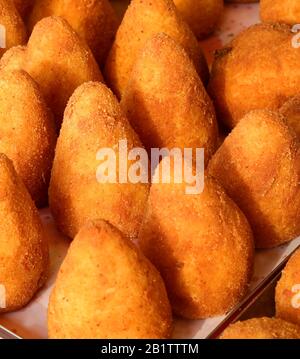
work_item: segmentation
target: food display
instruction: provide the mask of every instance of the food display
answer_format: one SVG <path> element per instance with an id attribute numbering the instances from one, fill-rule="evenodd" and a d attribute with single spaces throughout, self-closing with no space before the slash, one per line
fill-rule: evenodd
<path id="1" fill-rule="evenodd" d="M 2 216 L 0 230 L 0 337 L 67 339 L 300 339 L 300 66 L 300 28 L 294 26 L 299 17 L 296 1 L 260 1 L 187 0 L 40 0 L 24 1 L 0 0 L 0 212 Z M 263 294 L 272 300 L 272 305 L 263 302 L 258 312 L 253 309 Z M 272 283 L 274 292 L 266 292 Z"/>

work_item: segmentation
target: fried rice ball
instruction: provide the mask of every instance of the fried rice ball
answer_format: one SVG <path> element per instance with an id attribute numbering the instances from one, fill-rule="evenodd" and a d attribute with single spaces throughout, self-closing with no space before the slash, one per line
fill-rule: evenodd
<path id="1" fill-rule="evenodd" d="M 300 339 L 300 328 L 299 326 L 285 321 L 277 318 L 271 318 L 264 317 L 260 318 L 255 318 L 244 321 L 240 321 L 230 325 L 223 333 L 219 339 Z"/>
<path id="2" fill-rule="evenodd" d="M 105 0 L 36 0 L 28 21 L 28 26 L 31 31 L 37 22 L 43 18 L 49 16 L 58 16 L 64 18 L 87 44 L 90 48 L 99 64 L 103 64 L 113 41 L 118 25 L 118 21 L 115 13 L 109 1 Z"/>
<path id="3" fill-rule="evenodd" d="M 202 38 L 208 35 L 213 32 L 220 18 L 223 11 L 223 0 L 173 0 L 179 12 L 192 29 L 197 38 Z"/>
<path id="4" fill-rule="evenodd" d="M 121 106 L 149 153 L 152 148 L 160 148 L 164 147 L 171 148 L 177 147 L 182 149 L 187 148 L 205 148 L 206 163 L 217 148 L 218 132 L 214 108 L 198 75 L 192 62 L 183 48 L 167 35 L 163 34 L 158 34 L 148 41 L 137 59 L 121 102 Z"/>
<path id="5" fill-rule="evenodd" d="M 16 70 L 22 70 L 24 66 L 24 61 L 26 50 L 26 46 L 24 46 L 18 45 L 20 46 L 15 46 L 11 48 L 7 51 L 5 53 L 0 60 L 0 70 L 9 70 L 7 71 Z"/>
<path id="6" fill-rule="evenodd" d="M 27 191 L 23 183 L 16 173 L 12 163 L 4 154 L 0 154 L 0 213 L 2 219 L 0 229 L 0 268 L 1 302 L 0 313 L 13 311 L 21 308 L 29 302 L 37 291 L 44 283 L 46 279 L 48 270 L 48 244 L 45 238 L 38 212 Z"/>
<path id="7" fill-rule="evenodd" d="M 48 310 L 48 332 L 50 338 L 91 339 L 150 339 L 161 339 L 170 337 L 172 326 L 172 317 L 171 310 L 164 284 L 159 274 L 152 264 L 148 261 L 132 242 L 127 239 L 115 228 L 107 222 L 100 220 L 96 220 L 87 223 L 79 232 L 72 243 L 60 270 L 51 295 Z"/>
<path id="8" fill-rule="evenodd" d="M 66 109 L 63 123 L 58 140 L 51 177 L 49 192 L 50 207 L 57 224 L 62 232 L 72 238 L 76 235 L 80 228 L 86 221 L 101 218 L 109 221 L 128 237 L 136 237 L 141 222 L 149 190 L 149 183 L 119 183 L 118 161 L 125 162 L 118 156 L 119 141 L 127 141 L 128 151 L 137 147 L 142 147 L 140 140 L 121 111 L 119 103 L 110 90 L 100 83 L 90 82 L 82 85 L 75 91 L 70 100 Z M 112 181 L 102 181 L 98 176 L 101 170 L 100 166 L 104 166 L 106 156 L 98 157 L 98 151 L 109 148 L 116 157 L 116 165 L 112 175 L 117 177 Z M 126 159 L 128 169 L 135 161 Z"/>
<path id="9" fill-rule="evenodd" d="M 153 37 L 156 33 L 164 33 L 172 38 L 184 48 L 193 61 L 197 71 L 205 85 L 209 75 L 206 61 L 198 42 L 192 31 L 179 14 L 172 0 L 132 0 L 125 14 L 121 24 L 117 32 L 116 37 L 107 59 L 104 72 L 105 78 L 108 84 L 112 89 L 119 99 L 121 98 L 130 77 L 131 72 L 137 57 L 147 41 Z"/>
<path id="10" fill-rule="evenodd" d="M 26 43 L 27 39 L 27 33 L 26 28 L 19 14 L 11 0 L 0 0 L 0 22 L 1 26 L 0 31 L 0 38 L 1 42 L 0 53 L 0 57 L 9 49 L 14 46 L 18 45 L 22 45 Z"/>
<path id="11" fill-rule="evenodd" d="M 258 109 L 278 110 L 288 98 L 299 93 L 300 83 L 299 50 L 292 46 L 292 39 L 294 34 L 286 24 L 264 24 L 253 25 L 241 33 L 228 45 L 222 49 L 217 51 L 213 65 L 209 87 L 209 92 L 215 104 L 218 116 L 228 127 L 233 128 L 248 111 Z"/>
<path id="12" fill-rule="evenodd" d="M 245 214 L 252 227 L 257 248 L 263 248 L 275 247 L 300 235 L 300 223 L 299 219 L 300 207 L 300 151 L 299 142 L 294 132 L 290 130 L 284 118 L 279 113 L 266 110 L 257 110 L 249 113 L 241 120 L 214 155 L 211 160 L 208 167 L 209 173 L 220 181 L 230 197 L 234 200 Z"/>
<path id="13" fill-rule="evenodd" d="M 289 126 L 295 131 L 299 140 L 300 140 L 300 94 L 297 95 L 289 99 L 280 109 L 280 113 L 285 117 L 287 121 Z"/>
<path id="14" fill-rule="evenodd" d="M 23 181 L 33 199 L 38 207 L 42 207 L 47 205 L 47 193 L 56 141 L 55 123 L 52 115 L 45 102 L 37 85 L 29 75 L 23 71 L 5 71 L 0 73 L 0 149 L 0 153 L 4 153 L 11 159 L 18 174 Z"/>
<path id="15" fill-rule="evenodd" d="M 197 194 L 186 194 L 186 183 L 176 183 L 173 176 L 170 183 L 153 183 L 151 187 L 147 210 L 138 238 L 140 247 L 145 254 L 160 272 L 165 282 L 173 310 L 177 315 L 191 319 L 201 319 L 227 313 L 245 295 L 252 274 L 254 247 L 252 233 L 246 218 L 236 205 L 226 194 L 222 187 L 212 177 L 205 177 L 203 193 Z M 164 157 L 157 169 L 161 172 L 169 157 Z M 172 166 L 172 177 L 175 164 L 171 161 Z"/>
<path id="16" fill-rule="evenodd" d="M 26 17 L 31 9 L 36 0 L 13 0 L 14 3 L 16 8 L 21 16 L 23 17 L 21 18 L 26 18 Z"/>
<path id="17" fill-rule="evenodd" d="M 300 4 L 299 0 L 260 0 L 260 14 L 262 21 L 269 22 L 280 22 L 292 25 L 300 23 Z"/>
<path id="18" fill-rule="evenodd" d="M 276 286 L 275 300 L 276 306 L 276 316 L 280 318 L 296 324 L 300 325 L 300 248 L 292 255 L 282 273 L 282 275 Z"/>
<path id="19" fill-rule="evenodd" d="M 28 42 L 24 64 L 24 70 L 30 74 L 39 85 L 49 106 L 54 114 L 58 129 L 62 121 L 65 108 L 70 97 L 76 88 L 83 83 L 89 81 L 102 81 L 102 76 L 98 66 L 90 50 L 87 46 L 78 36 L 65 19 L 57 17 L 47 17 L 38 22 L 33 31 Z"/>
<path id="20" fill-rule="evenodd" d="M 248 3 L 254 3 L 260 1 L 258 0 L 225 0 L 225 2 L 230 3 L 243 3 L 241 4 Z"/>

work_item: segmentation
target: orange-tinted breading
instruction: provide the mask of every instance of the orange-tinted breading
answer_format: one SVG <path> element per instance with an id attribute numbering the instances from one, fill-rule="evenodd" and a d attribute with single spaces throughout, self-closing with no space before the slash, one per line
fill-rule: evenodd
<path id="1" fill-rule="evenodd" d="M 202 38 L 206 36 L 212 32 L 215 28 L 220 18 L 223 11 L 223 0 L 173 0 L 179 12 L 192 29 L 194 33 L 198 38 Z"/>
<path id="2" fill-rule="evenodd" d="M 287 264 L 282 273 L 282 275 L 276 287 L 275 301 L 276 305 L 276 316 L 293 323 L 300 325 L 300 249 L 298 249 L 289 260 Z"/>
<path id="3" fill-rule="evenodd" d="M 172 326 L 172 317 L 171 310 L 164 284 L 158 272 L 154 267 L 135 246 L 132 242 L 127 239 L 115 228 L 104 221 L 97 220 L 87 223 L 80 231 L 72 243 L 60 270 L 50 298 L 48 313 L 48 332 L 50 338 L 57 338 L 120 339 L 162 339 L 170 337 Z"/>
<path id="4" fill-rule="evenodd" d="M 170 183 L 153 183 L 151 187 L 147 210 L 139 235 L 139 245 L 144 253 L 160 272 L 164 280 L 173 309 L 176 314 L 191 319 L 199 319 L 224 314 L 240 301 L 245 294 L 252 274 L 254 247 L 251 229 L 245 217 L 238 207 L 226 194 L 222 187 L 212 177 L 205 177 L 204 184 L 204 191 L 199 194 L 186 194 L 186 183 L 174 183 L 174 176 Z M 163 163 L 169 158 L 165 157 L 161 162 L 158 168 L 162 171 Z"/>
<path id="5" fill-rule="evenodd" d="M 283 117 L 279 113 L 266 110 L 255 110 L 246 115 L 233 130 L 212 158 L 209 164 L 209 173 L 219 180 L 231 198 L 237 203 L 248 219 L 252 227 L 257 247 L 265 248 L 279 245 L 300 235 L 300 153 L 299 142 L 295 134 L 288 126 Z"/>
<path id="6" fill-rule="evenodd" d="M 39 85 L 49 106 L 54 114 L 58 129 L 61 123 L 66 105 L 70 97 L 76 88 L 83 83 L 89 81 L 102 81 L 102 76 L 98 66 L 90 50 L 87 46 L 64 19 L 57 17 L 47 17 L 37 23 L 30 37 L 27 47 L 25 59 L 24 70 L 28 72 Z"/>
<path id="7" fill-rule="evenodd" d="M 288 98 L 299 93 L 300 83 L 299 50 L 291 45 L 294 35 L 289 26 L 282 24 L 257 24 L 250 27 L 237 36 L 231 43 L 216 52 L 215 59 L 212 69 L 209 87 L 209 92 L 215 104 L 218 118 L 232 129 L 247 112 L 258 109 L 278 110 Z"/>
<path id="8" fill-rule="evenodd" d="M 195 36 L 191 30 L 178 13 L 173 1 L 169 0 L 132 0 L 127 10 L 120 26 L 117 32 L 115 40 L 107 59 L 104 73 L 108 84 L 119 98 L 123 93 L 129 79 L 130 75 L 138 54 L 148 40 L 158 33 L 164 33 L 168 35 L 180 44 L 187 52 L 193 61 L 198 72 L 204 83 L 206 83 L 208 76 L 208 70 L 206 61 Z"/>
<path id="9" fill-rule="evenodd" d="M 0 34 L 1 43 L 0 52 L 0 57 L 9 49 L 14 46 L 18 45 L 22 45 L 26 43 L 27 37 L 27 33 L 26 28 L 21 18 L 12 1 L 13 0 L 0 0 L 0 25 L 1 23 Z"/>
<path id="10" fill-rule="evenodd" d="M 260 0 L 260 13 L 262 21 L 274 23 L 275 22 L 279 22 L 288 24 L 292 25 L 299 24 L 300 20 L 300 4 L 299 0 Z"/>
<path id="11" fill-rule="evenodd" d="M 296 96 L 292 97 L 286 102 L 284 104 L 280 109 L 280 113 L 285 117 L 287 121 L 289 126 L 295 131 L 299 140 L 300 140 L 300 94 L 296 95 Z"/>
<path id="12" fill-rule="evenodd" d="M 98 151 L 104 148 L 108 148 L 115 151 L 117 162 L 116 169 L 118 173 L 118 163 L 119 159 L 118 148 L 120 140 L 127 140 L 128 151 L 135 147 L 142 147 L 141 142 L 122 113 L 118 102 L 110 90 L 103 84 L 90 82 L 82 85 L 73 94 L 66 109 L 64 119 L 57 144 L 49 192 L 50 206 L 56 221 L 61 231 L 71 237 L 75 236 L 80 228 L 86 221 L 99 218 L 107 220 L 129 237 L 136 237 L 143 215 L 150 185 L 141 183 L 120 183 L 116 174 L 115 183 L 99 183 L 96 177 L 99 166 L 102 162 L 96 158 Z M 127 163 L 128 167 L 136 161 L 128 160 Z"/>
<path id="13" fill-rule="evenodd" d="M 210 99 L 190 59 L 182 47 L 165 34 L 158 34 L 148 41 L 138 57 L 122 99 L 121 106 L 149 153 L 151 148 L 159 148 L 166 147 L 170 149 L 175 147 L 184 148 L 205 148 L 206 164 L 216 149 L 218 138 L 218 132 L 214 109 Z"/>
<path id="14" fill-rule="evenodd" d="M 12 163 L 4 154 L 0 154 L 0 214 L 2 219 L 0 229 L 0 273 L 1 295 L 1 304 L 0 313 L 12 311 L 19 309 L 26 305 L 32 298 L 36 292 L 45 282 L 48 273 L 48 246 L 38 212 L 30 196 L 23 183 L 16 173 Z"/>
<path id="15" fill-rule="evenodd" d="M 56 141 L 55 123 L 52 115 L 45 102 L 37 85 L 29 75 L 23 71 L 7 71 L 0 72 L 0 153 L 4 153 L 13 161 L 15 169 L 27 188 L 37 206 L 41 207 L 47 205 L 47 195 Z"/>
<path id="16" fill-rule="evenodd" d="M 118 24 L 118 21 L 115 13 L 109 1 L 105 0 L 36 0 L 28 21 L 31 32 L 35 24 L 43 18 L 49 16 L 59 16 L 67 20 L 72 27 L 78 34 L 89 46 L 99 64 L 103 63 L 112 44 Z"/>
<path id="17" fill-rule="evenodd" d="M 7 51 L 5 53 L 0 60 L 0 70 L 9 70 L 7 71 L 16 70 L 22 70 L 24 66 L 24 61 L 26 50 L 26 46 L 24 46 L 18 45 L 20 46 L 15 46 L 11 48 Z"/>
<path id="18" fill-rule="evenodd" d="M 241 322 L 237 322 L 229 326 L 221 335 L 220 339 L 300 339 L 300 327 L 296 325 L 277 318 L 271 318 L 263 317 L 261 318 L 255 318 L 251 319 Z"/>

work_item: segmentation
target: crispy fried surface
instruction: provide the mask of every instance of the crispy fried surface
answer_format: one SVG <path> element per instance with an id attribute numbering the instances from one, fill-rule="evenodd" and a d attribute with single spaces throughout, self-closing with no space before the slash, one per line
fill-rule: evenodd
<path id="1" fill-rule="evenodd" d="M 86 83 L 79 87 L 72 96 L 68 104 L 57 145 L 49 192 L 51 209 L 60 228 L 63 232 L 71 237 L 75 236 L 82 225 L 89 219 L 102 218 L 109 221 L 119 229 L 127 236 L 132 237 L 136 236 L 142 219 L 149 188 L 149 184 L 115 183 L 99 183 L 96 178 L 96 171 L 101 162 L 95 158 L 97 153 L 101 148 L 109 148 L 116 149 L 118 158 L 118 140 L 128 140 L 128 150 L 142 146 L 140 141 L 124 116 L 116 99 L 107 87 L 99 83 Z M 127 161 L 128 169 L 133 161 Z"/>
<path id="2" fill-rule="evenodd" d="M 241 322 L 237 322 L 229 326 L 223 333 L 219 339 L 300 339 L 300 327 L 296 325 L 277 318 L 271 318 L 263 317 L 261 318 L 255 318 Z"/>
<path id="3" fill-rule="evenodd" d="M 234 127 L 243 116 L 251 110 L 267 108 L 272 110 L 279 109 L 288 98 L 299 93 L 300 83 L 299 50 L 292 46 L 292 39 L 295 34 L 291 32 L 289 26 L 282 24 L 257 24 L 247 29 L 240 34 L 228 45 L 222 49 L 217 51 L 213 65 L 209 87 L 209 92 L 215 104 L 218 116 L 229 127 Z"/>
<path id="4" fill-rule="evenodd" d="M 91 81 L 102 81 L 102 76 L 97 64 L 90 50 L 69 25 L 66 20 L 58 17 L 48 17 L 37 23 L 30 37 L 27 47 L 24 69 L 29 73 L 40 86 L 43 93 L 48 104 L 54 113 L 58 129 L 62 120 L 66 104 L 75 89 L 84 82 Z"/>
<path id="5" fill-rule="evenodd" d="M 289 99 L 280 109 L 280 113 L 285 117 L 287 121 L 289 126 L 295 131 L 299 140 L 300 140 L 300 94 L 297 95 Z"/>
<path id="6" fill-rule="evenodd" d="M 59 16 L 67 20 L 72 27 L 89 46 L 99 64 L 103 63 L 110 48 L 118 25 L 118 21 L 110 2 L 107 0 L 50 0 L 36 0 L 28 22 L 30 31 L 32 30 L 35 24 L 43 18 L 49 16 Z"/>
<path id="7" fill-rule="evenodd" d="M 262 21 L 271 22 L 280 22 L 292 25 L 300 23 L 300 2 L 297 0 L 284 0 L 286 1 L 278 0 L 260 0 L 260 13 Z"/>
<path id="8" fill-rule="evenodd" d="M 45 239 L 41 222 L 37 211 L 24 185 L 17 175 L 13 167 L 12 163 L 4 154 L 0 154 L 0 211 L 2 219 L 0 229 L 0 283 L 5 286 L 6 292 L 6 309 L 0 309 L 0 313 L 19 309 L 27 304 L 36 292 L 44 283 L 47 275 L 48 265 L 48 245 Z"/>
<path id="9" fill-rule="evenodd" d="M 179 12 L 192 29 L 194 33 L 198 38 L 202 38 L 206 36 L 212 32 L 217 24 L 220 18 L 223 11 L 223 0 L 173 0 Z"/>
<path id="10" fill-rule="evenodd" d="M 105 68 L 105 77 L 107 82 L 114 92 L 120 98 L 123 93 L 128 81 L 137 56 L 147 41 L 156 34 L 162 32 L 168 35 L 183 46 L 193 61 L 198 72 L 204 83 L 206 83 L 208 76 L 208 71 L 206 61 L 197 41 L 193 33 L 178 13 L 176 8 L 173 2 L 169 0 L 133 0 L 130 4 L 119 28 L 115 40 L 108 57 Z"/>
<path id="11" fill-rule="evenodd" d="M 197 195 L 185 194 L 184 184 L 152 184 L 148 204 L 147 210 L 139 236 L 139 244 L 144 253 L 159 270 L 165 282 L 170 300 L 175 313 L 186 318 L 197 319 L 223 314 L 232 308 L 243 296 L 247 289 L 252 273 L 254 245 L 250 227 L 244 215 L 216 181 L 210 177 L 205 177 L 204 191 Z M 160 164 L 160 169 L 165 159 Z"/>
<path id="12" fill-rule="evenodd" d="M 300 301 L 299 297 L 300 289 L 300 250 L 298 249 L 296 253 L 290 258 L 284 270 L 283 270 L 281 278 L 278 283 L 276 289 L 275 299 L 276 307 L 276 316 L 293 323 L 300 325 L 300 307 L 299 305 Z"/>
<path id="13" fill-rule="evenodd" d="M 300 224 L 299 220 L 300 210 L 300 155 L 299 142 L 294 132 L 291 132 L 283 117 L 276 112 L 265 110 L 258 110 L 248 113 L 233 130 L 212 158 L 209 164 L 209 173 L 219 180 L 229 195 L 239 206 L 247 217 L 252 227 L 257 247 L 265 248 L 276 246 L 292 239 L 300 234 Z"/>
<path id="14" fill-rule="evenodd" d="M 47 193 L 56 141 L 55 125 L 53 117 L 46 105 L 44 100 L 38 87 L 29 75 L 23 71 L 5 71 L 0 73 L 0 152 L 5 154 L 13 161 L 16 171 L 23 181 L 36 204 L 40 207 L 47 205 Z"/>
<path id="15" fill-rule="evenodd" d="M 48 313 L 48 330 L 50 338 L 102 338 L 106 339 L 121 338 L 167 338 L 171 335 L 172 321 L 171 311 L 163 281 L 158 272 L 136 247 L 117 230 L 106 222 L 99 220 L 87 223 L 80 231 L 72 243 L 58 275 L 54 289 L 51 295 Z"/>
<path id="16" fill-rule="evenodd" d="M 190 59 L 182 47 L 165 34 L 158 34 L 147 43 L 137 60 L 122 99 L 121 105 L 131 124 L 138 134 L 149 153 L 152 147 L 185 148 L 205 148 L 205 154 L 207 162 L 217 147 L 218 135 L 217 125 L 213 106 L 197 73 Z"/>
<path id="17" fill-rule="evenodd" d="M 5 48 L 0 48 L 0 58 L 5 52 L 5 51 L 14 46 L 18 45 L 22 45 L 26 43 L 27 37 L 27 32 L 24 24 L 19 14 L 11 0 L 0 0 L 0 23 L 5 30 L 5 34 L 1 33 L 1 41 L 4 35 L 5 43 Z"/>
<path id="18" fill-rule="evenodd" d="M 18 45 L 20 46 L 15 46 L 6 51 L 5 53 L 0 60 L 0 70 L 9 70 L 7 71 L 16 70 L 20 70 L 22 69 L 24 65 L 24 61 L 26 50 L 26 46 L 24 46 Z"/>

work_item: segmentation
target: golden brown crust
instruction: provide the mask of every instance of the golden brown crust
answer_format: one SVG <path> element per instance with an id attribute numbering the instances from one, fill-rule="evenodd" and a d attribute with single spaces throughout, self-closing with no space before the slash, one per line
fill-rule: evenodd
<path id="1" fill-rule="evenodd" d="M 218 52 L 212 67 L 210 82 L 208 90 L 215 104 L 219 119 L 231 128 L 235 126 L 241 118 L 251 110 L 266 108 L 272 110 L 279 109 L 288 98 L 299 93 L 300 83 L 299 50 L 292 46 L 292 39 L 294 35 L 289 26 L 282 24 L 257 24 L 245 30 L 220 52 Z"/>
<path id="2" fill-rule="evenodd" d="M 172 328 L 172 318 L 171 311 L 163 281 L 155 268 L 130 241 L 124 238 L 118 230 L 104 221 L 97 220 L 86 224 L 80 231 L 72 243 L 59 272 L 50 300 L 48 312 L 48 332 L 50 338 L 95 338 L 111 339 L 118 338 L 127 339 L 166 338 L 170 337 Z"/>
<path id="3" fill-rule="evenodd" d="M 132 0 L 126 12 L 122 22 L 117 32 L 115 40 L 107 59 L 104 73 L 107 82 L 114 92 L 120 98 L 123 93 L 129 79 L 130 74 L 138 54 L 144 46 L 145 42 L 158 33 L 164 33 L 168 35 L 180 44 L 187 52 L 193 61 L 198 72 L 204 83 L 206 83 L 208 76 L 208 71 L 206 61 L 195 36 L 185 22 L 180 17 L 174 4 L 171 0 Z"/>
<path id="4" fill-rule="evenodd" d="M 0 57 L 10 48 L 17 45 L 22 45 L 26 43 L 27 39 L 27 33 L 26 28 L 19 14 L 11 0 L 0 0 L 0 22 L 1 26 L 5 28 L 5 48 L 0 48 Z M 3 35 L 1 30 L 1 39 L 2 41 Z"/>
<path id="5" fill-rule="evenodd" d="M 300 250 L 298 249 L 297 251 L 289 260 L 276 287 L 275 301 L 276 303 L 276 316 L 293 323 L 300 325 L 300 301 L 299 297 L 300 289 Z"/>
<path id="6" fill-rule="evenodd" d="M 279 113 L 266 110 L 258 110 L 248 113 L 233 130 L 212 158 L 209 164 L 209 173 L 219 180 L 229 195 L 239 206 L 247 217 L 252 227 L 257 247 L 267 248 L 276 246 L 292 239 L 300 234 L 300 224 L 299 220 L 300 210 L 300 155 L 299 142 L 295 134 L 291 132 L 283 117 Z"/>
<path id="7" fill-rule="evenodd" d="M 88 45 L 92 51 L 99 64 L 103 64 L 104 61 L 111 46 L 117 29 L 118 21 L 115 13 L 109 1 L 105 0 L 36 0 L 28 21 L 29 30 L 32 31 L 35 24 L 43 18 L 49 16 L 58 16 L 66 19 L 71 26 Z"/>
<path id="8" fill-rule="evenodd" d="M 232 308 L 246 293 L 252 273 L 254 249 L 252 233 L 249 225 L 244 215 L 235 204 L 226 194 L 222 187 L 211 177 L 206 177 L 204 183 L 204 190 L 200 195 L 185 194 L 185 184 L 152 184 L 146 214 L 139 235 L 139 244 L 144 253 L 160 272 L 165 282 L 170 300 L 175 313 L 186 318 L 199 319 L 223 314 Z M 165 159 L 161 162 L 160 167 Z"/>
<path id="9" fill-rule="evenodd" d="M 26 46 L 20 46 L 15 46 L 6 51 L 4 55 L 1 57 L 0 62 L 0 70 L 9 70 L 7 71 L 16 70 L 22 70 L 24 66 L 24 62 L 26 49 Z"/>
<path id="10" fill-rule="evenodd" d="M 5 71 L 0 73 L 0 107 L 1 111 L 0 122 L 0 130 L 1 134 L 0 143 L 0 152 L 5 154 L 13 161 L 15 169 L 27 188 L 37 206 L 41 207 L 47 205 L 47 193 L 56 141 L 55 125 L 53 117 L 45 102 L 37 85 L 28 74 L 23 71 Z"/>
<path id="11" fill-rule="evenodd" d="M 26 305 L 31 299 L 36 292 L 44 283 L 46 279 L 48 270 L 48 244 L 45 237 L 39 215 L 23 183 L 16 174 L 12 163 L 4 154 L 0 154 L 0 211 L 2 220 L 0 230 L 0 284 L 4 285 L 6 293 L 6 309 L 0 309 L 0 313 L 16 310 Z"/>
<path id="12" fill-rule="evenodd" d="M 118 142 L 123 139 L 128 141 L 128 151 L 134 147 L 142 147 L 141 143 L 137 136 L 122 113 L 116 98 L 106 86 L 99 83 L 85 83 L 74 92 L 67 106 L 63 123 L 57 145 L 49 192 L 50 206 L 59 227 L 64 233 L 71 237 L 75 236 L 82 225 L 89 219 L 102 218 L 109 221 L 119 229 L 127 236 L 132 237 L 136 236 L 142 218 L 149 189 L 149 184 L 117 183 L 98 183 L 96 176 L 97 167 L 102 163 L 96 159 L 97 152 L 102 148 L 110 148 L 118 150 Z M 128 167 L 135 161 L 128 161 Z"/>
<path id="13" fill-rule="evenodd" d="M 260 0 L 260 14 L 262 21 L 274 23 L 272 22 L 280 22 L 292 25 L 300 23 L 300 2 L 297 0 Z"/>
<path id="14" fill-rule="evenodd" d="M 289 126 L 295 131 L 298 138 L 300 141 L 300 94 L 290 98 L 280 109 L 280 113 L 285 117 Z"/>
<path id="15" fill-rule="evenodd" d="M 165 34 L 158 34 L 148 41 L 137 59 L 121 102 L 121 106 L 128 118 L 131 124 L 138 134 L 149 153 L 151 148 L 159 148 L 166 147 L 170 149 L 175 147 L 184 148 L 205 148 L 205 158 L 207 162 L 217 148 L 218 132 L 214 109 L 202 83 L 190 59 L 182 47 Z"/>
<path id="16" fill-rule="evenodd" d="M 241 322 L 237 322 L 229 326 L 221 335 L 220 339 L 300 339 L 300 327 L 296 325 L 277 318 L 271 318 L 264 317 L 260 318 L 255 318 Z"/>
<path id="17" fill-rule="evenodd" d="M 87 46 L 78 36 L 65 19 L 57 17 L 48 17 L 37 23 L 30 37 L 27 48 L 24 68 L 40 86 L 47 102 L 54 114 L 58 129 L 59 128 L 63 117 L 64 110 L 68 100 L 76 88 L 83 83 L 89 81 L 102 81 L 102 76 L 97 64 L 90 50 Z"/>
<path id="18" fill-rule="evenodd" d="M 197 38 L 202 38 L 206 36 L 212 32 L 215 28 L 220 18 L 223 11 L 223 0 L 174 0 L 175 5 L 180 13 L 184 19 L 189 25 L 193 31 Z"/>

